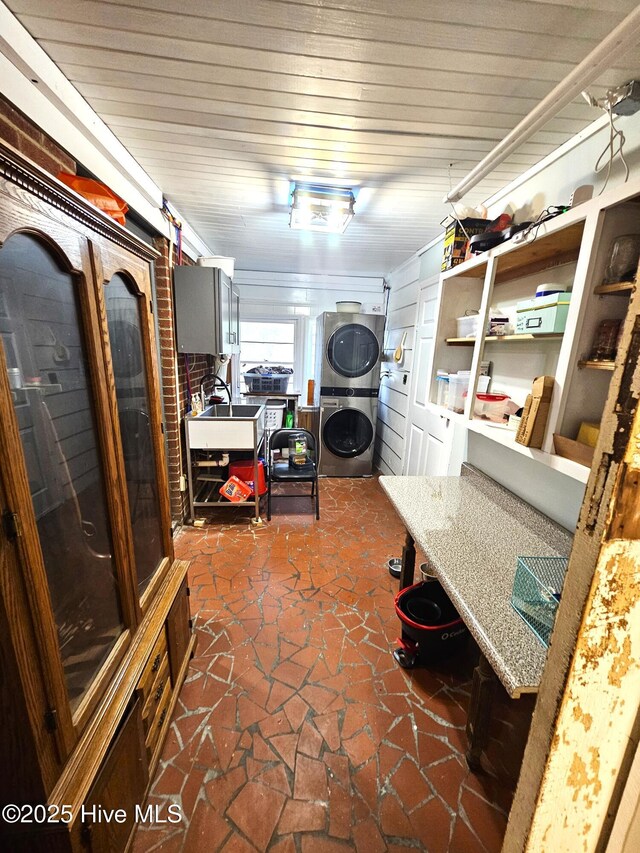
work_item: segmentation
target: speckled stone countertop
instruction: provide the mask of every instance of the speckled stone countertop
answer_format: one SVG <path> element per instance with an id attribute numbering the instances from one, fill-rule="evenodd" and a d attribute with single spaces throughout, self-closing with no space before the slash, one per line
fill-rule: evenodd
<path id="1" fill-rule="evenodd" d="M 381 476 L 380 483 L 416 544 L 432 561 L 435 572 L 479 646 L 511 697 L 538 690 L 547 651 L 512 608 L 510 602 L 517 556 L 569 556 L 572 540 L 571 534 L 513 494 L 473 468 L 464 465 L 462 477 L 429 477 Z"/>

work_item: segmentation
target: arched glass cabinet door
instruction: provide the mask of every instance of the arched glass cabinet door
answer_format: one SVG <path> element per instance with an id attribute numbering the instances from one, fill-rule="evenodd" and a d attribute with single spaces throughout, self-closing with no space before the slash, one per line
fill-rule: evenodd
<path id="1" fill-rule="evenodd" d="M 117 272 L 104 288 L 105 303 L 118 410 L 118 416 L 124 461 L 139 594 L 141 597 L 164 557 L 161 513 L 155 452 L 151 424 L 147 368 L 143 343 L 141 311 L 147 302 L 135 294 L 129 279 Z"/>
<path id="2" fill-rule="evenodd" d="M 62 268 L 52 253 L 35 236 L 15 233 L 0 249 L 0 332 L 31 497 L 71 710 L 77 710 L 124 629 L 117 578 L 95 407 L 81 311 L 74 276 Z"/>

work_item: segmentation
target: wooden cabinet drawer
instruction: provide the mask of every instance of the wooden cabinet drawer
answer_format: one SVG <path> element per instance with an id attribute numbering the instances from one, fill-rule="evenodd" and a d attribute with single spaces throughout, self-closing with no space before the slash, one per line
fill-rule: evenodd
<path id="1" fill-rule="evenodd" d="M 166 679 L 166 686 L 160 699 L 156 707 L 154 716 L 151 719 L 147 731 L 145 744 L 149 761 L 151 763 L 164 725 L 168 714 L 172 695 L 172 687 L 169 679 Z"/>
<path id="2" fill-rule="evenodd" d="M 138 683 L 138 689 L 141 693 L 143 706 L 145 704 L 162 664 L 163 659 L 167 653 L 167 642 L 164 624 L 162 629 L 154 645 L 139 682 Z"/>
<path id="3" fill-rule="evenodd" d="M 155 716 L 158 707 L 161 703 L 166 691 L 171 692 L 171 683 L 169 673 L 169 662 L 168 655 L 165 653 L 155 679 L 150 689 L 142 712 L 142 716 L 145 735 L 147 734 Z"/>
<path id="4" fill-rule="evenodd" d="M 171 607 L 166 621 L 168 640 L 169 656 L 172 684 L 176 684 L 191 638 L 191 631 L 189 597 L 189 592 L 186 578 L 185 578 Z"/>

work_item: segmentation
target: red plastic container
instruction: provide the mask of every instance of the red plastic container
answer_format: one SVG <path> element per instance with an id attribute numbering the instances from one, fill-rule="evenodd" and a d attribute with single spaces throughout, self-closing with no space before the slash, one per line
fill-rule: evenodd
<path id="1" fill-rule="evenodd" d="M 219 490 L 220 494 L 231 502 L 238 503 L 246 501 L 252 493 L 251 487 L 237 477 L 231 476 L 223 485 Z"/>
<path id="2" fill-rule="evenodd" d="M 504 422 L 507 405 L 510 399 L 509 395 L 494 393 L 477 393 L 474 408 L 474 415 L 479 418 L 499 423 Z"/>
<path id="3" fill-rule="evenodd" d="M 229 474 L 245 482 L 250 488 L 250 495 L 254 496 L 254 464 L 253 460 L 240 460 L 229 464 Z M 266 483 L 264 463 L 259 459 L 258 468 L 258 486 L 260 495 L 266 494 L 267 488 Z"/>

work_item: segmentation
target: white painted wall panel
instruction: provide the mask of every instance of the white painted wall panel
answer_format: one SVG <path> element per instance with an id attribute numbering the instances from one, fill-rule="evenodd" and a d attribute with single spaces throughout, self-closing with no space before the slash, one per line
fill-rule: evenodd
<path id="1" fill-rule="evenodd" d="M 387 309 L 387 325 L 385 334 L 384 359 L 379 405 L 379 418 L 382 424 L 376 446 L 375 464 L 383 471 L 382 461 L 395 474 L 401 474 L 404 454 L 407 401 L 410 372 L 413 368 L 417 290 L 421 261 L 414 255 L 389 276 L 387 283 L 390 288 Z M 405 353 L 402 363 L 398 364 L 393 359 L 394 350 L 401 342 L 406 332 Z"/>

